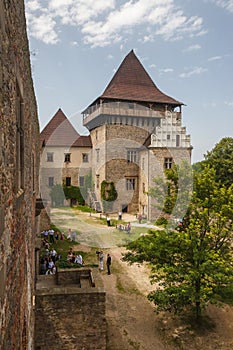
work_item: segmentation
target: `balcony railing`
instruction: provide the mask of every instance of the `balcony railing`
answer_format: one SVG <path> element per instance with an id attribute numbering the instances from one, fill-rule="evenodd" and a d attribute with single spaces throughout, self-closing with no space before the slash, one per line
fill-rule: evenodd
<path id="1" fill-rule="evenodd" d="M 97 105 L 89 107 L 83 114 L 83 121 L 84 125 L 89 123 L 91 121 L 96 117 L 100 115 L 110 115 L 121 116 L 142 117 L 153 117 L 162 118 L 166 116 L 166 111 L 156 111 L 137 104 L 135 103 L 127 104 L 129 103 L 111 103 L 113 104 L 109 103 L 107 104 Z M 174 112 L 177 114 L 177 117 L 179 120 L 180 116 L 180 112 Z"/>

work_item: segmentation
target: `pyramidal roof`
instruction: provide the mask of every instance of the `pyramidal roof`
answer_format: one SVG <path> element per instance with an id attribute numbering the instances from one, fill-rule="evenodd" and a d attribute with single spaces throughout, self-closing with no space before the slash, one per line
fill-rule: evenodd
<path id="1" fill-rule="evenodd" d="M 91 146 L 90 136 L 80 136 L 65 115 L 60 107 L 54 116 L 45 127 L 42 131 L 40 135 L 41 146 L 66 146 L 70 147 L 72 146 L 83 147 L 87 147 Z"/>
<path id="2" fill-rule="evenodd" d="M 145 69 L 132 50 L 125 58 L 110 82 L 103 93 L 99 98 L 119 99 L 126 100 L 152 102 L 170 104 L 177 106 L 184 104 L 181 102 L 176 100 L 160 91 L 154 83 Z"/>

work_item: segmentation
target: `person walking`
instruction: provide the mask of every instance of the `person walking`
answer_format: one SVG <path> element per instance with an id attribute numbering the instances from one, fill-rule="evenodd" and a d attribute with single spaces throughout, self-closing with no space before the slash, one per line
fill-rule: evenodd
<path id="1" fill-rule="evenodd" d="M 110 270 L 111 262 L 111 257 L 109 253 L 107 256 L 107 260 L 106 265 L 107 263 L 107 270 L 109 276 L 111 274 Z"/>

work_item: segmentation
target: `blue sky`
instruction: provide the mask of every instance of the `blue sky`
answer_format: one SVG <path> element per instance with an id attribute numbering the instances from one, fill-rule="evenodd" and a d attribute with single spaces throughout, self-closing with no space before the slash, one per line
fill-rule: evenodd
<path id="1" fill-rule="evenodd" d="M 183 123 L 191 137 L 193 151 L 192 162 L 197 162 L 224 137 L 232 137 L 233 125 L 233 0 L 100 0 L 25 0 L 28 34 L 31 54 L 32 70 L 41 129 L 47 124 L 60 107 L 81 135 L 88 132 L 82 126 L 82 111 L 102 93 L 126 55 L 133 49 L 156 85 L 160 90 L 185 104 L 183 108 Z"/>

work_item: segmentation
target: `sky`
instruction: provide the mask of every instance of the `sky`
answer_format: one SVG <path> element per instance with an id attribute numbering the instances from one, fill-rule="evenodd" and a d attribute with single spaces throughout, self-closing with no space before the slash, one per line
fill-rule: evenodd
<path id="1" fill-rule="evenodd" d="M 192 151 L 192 163 L 203 160 L 205 154 L 209 151 L 224 137 L 233 137 L 233 0 L 86 0 L 25 0 L 27 27 L 33 78 L 41 131 L 60 108 L 81 135 L 88 134 L 87 129 L 82 126 L 82 111 L 98 97 L 102 94 L 126 55 L 133 49 L 136 55 L 158 88 L 166 94 L 184 103 L 182 122 L 191 136 Z"/>

